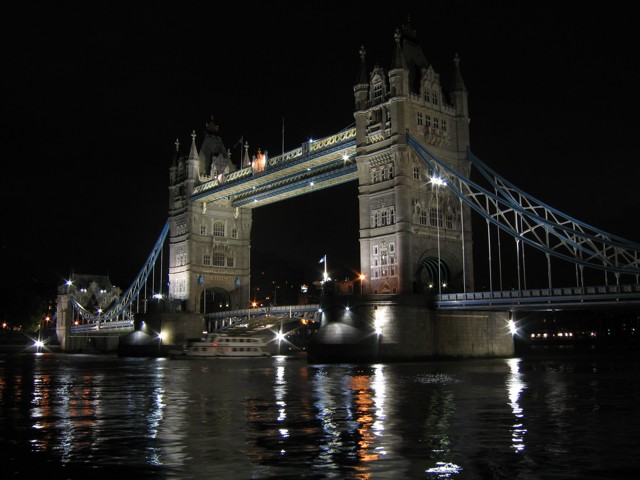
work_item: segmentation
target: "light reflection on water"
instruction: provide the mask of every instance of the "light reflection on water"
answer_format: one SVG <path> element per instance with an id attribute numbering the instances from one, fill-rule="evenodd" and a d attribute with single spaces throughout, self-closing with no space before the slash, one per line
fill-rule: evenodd
<path id="1" fill-rule="evenodd" d="M 337 479 L 412 478 L 605 478 L 640 469 L 640 461 L 631 453 L 640 443 L 640 381 L 638 360 L 602 358 L 504 359 L 369 365 L 309 365 L 303 358 L 169 360 L 59 354 L 55 355 L 0 355 L 0 448 L 3 464 L 11 464 L 14 478 L 29 476 L 45 468 L 52 478 L 78 478 L 87 476 L 129 474 L 159 478 L 333 478 Z"/>
<path id="2" fill-rule="evenodd" d="M 509 403 L 512 408 L 513 413 L 515 421 L 512 432 L 513 449 L 519 452 L 525 449 L 524 437 L 526 430 L 523 425 L 524 412 L 518 403 L 520 395 L 525 387 L 519 369 L 520 359 L 516 358 L 512 358 L 507 360 L 511 372 L 507 380 L 507 386 L 509 397 Z"/>

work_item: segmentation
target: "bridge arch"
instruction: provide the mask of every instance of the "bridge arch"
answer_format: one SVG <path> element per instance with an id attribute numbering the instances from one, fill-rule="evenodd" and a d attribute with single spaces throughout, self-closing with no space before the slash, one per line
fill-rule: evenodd
<path id="1" fill-rule="evenodd" d="M 222 287 L 208 287 L 203 289 L 200 295 L 200 299 L 199 303 L 200 307 L 200 313 L 211 313 L 219 311 L 229 310 L 232 306 L 230 293 Z"/>
<path id="2" fill-rule="evenodd" d="M 442 288 L 451 289 L 455 289 L 462 285 L 462 281 L 456 273 L 461 269 L 459 260 L 447 252 L 440 253 L 428 250 L 420 258 L 416 271 L 416 277 L 415 281 L 419 292 L 439 292 L 438 283 L 440 280 Z"/>

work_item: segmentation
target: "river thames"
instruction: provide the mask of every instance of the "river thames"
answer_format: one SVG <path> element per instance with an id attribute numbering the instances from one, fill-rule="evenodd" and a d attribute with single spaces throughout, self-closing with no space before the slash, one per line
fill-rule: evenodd
<path id="1" fill-rule="evenodd" d="M 59 354 L 0 354 L 0 453 L 4 478 L 103 478 L 246 479 L 592 479 L 635 478 L 640 471 L 640 360 L 637 349 L 632 351 L 586 351 L 568 354 L 562 351 L 502 359 L 484 359 L 362 365 L 350 364 L 309 364 L 304 357 L 278 357 L 247 359 L 211 359 L 123 358 L 112 355 Z"/>

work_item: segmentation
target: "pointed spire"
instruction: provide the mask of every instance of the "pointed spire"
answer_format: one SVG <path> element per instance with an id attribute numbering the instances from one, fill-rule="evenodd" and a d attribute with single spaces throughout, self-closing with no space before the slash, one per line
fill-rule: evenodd
<path id="1" fill-rule="evenodd" d="M 460 59 L 459 55 L 456 53 L 454 57 L 454 73 L 452 91 L 466 91 L 466 87 L 462 78 L 462 75 L 459 67 Z"/>
<path id="2" fill-rule="evenodd" d="M 191 135 L 192 139 L 192 143 L 191 146 L 188 160 L 199 160 L 199 158 L 195 140 L 196 139 L 196 135 L 195 130 L 193 130 Z"/>
<path id="3" fill-rule="evenodd" d="M 392 60 L 391 69 L 407 69 L 407 66 L 404 57 L 402 53 L 401 40 L 401 34 L 398 28 L 394 34 L 394 38 L 396 45 L 394 56 Z"/>
<path id="4" fill-rule="evenodd" d="M 248 151 L 249 150 L 249 146 L 248 142 L 245 142 L 244 147 L 244 155 L 242 163 L 243 168 L 249 167 L 251 164 L 251 162 Z"/>
<path id="5" fill-rule="evenodd" d="M 358 77 L 356 81 L 356 85 L 369 84 L 368 76 L 365 59 L 366 52 L 364 46 L 361 46 L 359 51 L 360 59 L 361 59 L 360 64 L 360 69 Z"/>

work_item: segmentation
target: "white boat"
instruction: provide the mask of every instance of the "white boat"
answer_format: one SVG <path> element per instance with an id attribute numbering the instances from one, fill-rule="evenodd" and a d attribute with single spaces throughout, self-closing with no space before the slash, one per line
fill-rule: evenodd
<path id="1" fill-rule="evenodd" d="M 266 357 L 271 355 L 263 338 L 257 336 L 216 334 L 210 334 L 205 337 L 197 340 L 192 340 L 188 342 L 185 348 L 184 355 L 188 357 Z"/>

